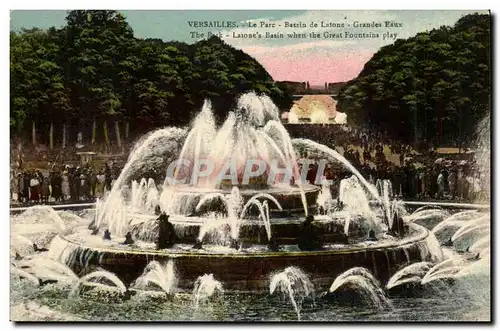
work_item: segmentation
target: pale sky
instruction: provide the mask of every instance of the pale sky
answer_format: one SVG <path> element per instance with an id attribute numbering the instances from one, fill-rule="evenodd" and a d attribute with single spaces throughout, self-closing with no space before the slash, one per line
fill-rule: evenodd
<path id="1" fill-rule="evenodd" d="M 364 65 L 380 47 L 394 42 L 394 34 L 398 34 L 395 39 L 411 37 L 418 33 L 445 25 L 453 25 L 462 16 L 473 12 L 489 13 L 485 11 L 409 11 L 289 11 L 250 10 L 203 11 L 199 10 L 177 11 L 130 10 L 122 12 L 133 29 L 136 37 L 149 38 L 159 38 L 166 41 L 175 40 L 191 43 L 199 39 L 191 37 L 190 31 L 203 32 L 220 32 L 226 42 L 246 52 L 258 60 L 276 80 L 308 81 L 313 85 L 322 85 L 326 82 L 345 81 L 356 77 L 362 69 Z M 53 26 L 59 27 L 65 25 L 66 10 L 46 10 L 32 11 L 11 11 L 11 30 L 34 27 L 47 28 Z M 188 21 L 236 21 L 239 28 L 227 29 L 194 28 L 189 26 Z M 267 39 L 233 38 L 233 33 L 237 35 L 259 33 L 264 37 L 266 33 L 284 33 L 285 39 Z M 379 34 L 379 38 L 345 38 L 346 33 L 368 33 Z M 354 27 L 355 22 L 364 23 L 380 22 L 382 26 L 366 28 Z M 344 28 L 321 28 L 320 23 L 344 23 Z M 305 33 L 307 38 L 288 38 L 287 33 Z M 402 23 L 402 27 L 385 27 L 385 21 L 392 21 Z M 285 28 L 286 23 L 303 23 L 307 27 Z M 340 34 L 342 38 L 324 38 L 324 33 Z M 309 33 L 314 31 L 320 34 L 322 38 L 310 38 Z M 249 21 L 256 23 L 258 27 L 247 27 Z M 264 24 L 275 24 L 274 28 L 260 26 Z M 312 22 L 318 23 L 318 28 L 311 27 Z M 385 33 L 390 34 L 385 41 L 383 37 Z"/>

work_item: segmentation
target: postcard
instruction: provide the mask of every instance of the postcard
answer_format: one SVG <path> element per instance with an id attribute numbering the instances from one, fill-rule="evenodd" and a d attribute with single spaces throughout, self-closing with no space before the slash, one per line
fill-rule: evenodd
<path id="1" fill-rule="evenodd" d="M 16 322 L 44 321 L 129 322 L 161 321 L 280 322 L 413 322 L 464 321 L 491 322 L 491 281 L 490 136 L 492 59 L 491 15 L 488 10 L 393 11 L 203 10 L 11 10 L 10 37 L 10 320 Z"/>

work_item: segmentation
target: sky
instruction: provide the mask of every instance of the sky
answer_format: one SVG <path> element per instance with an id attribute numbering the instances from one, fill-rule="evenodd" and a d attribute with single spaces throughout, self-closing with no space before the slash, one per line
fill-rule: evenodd
<path id="1" fill-rule="evenodd" d="M 223 11 L 193 10 L 178 11 L 156 10 L 121 10 L 133 30 L 136 37 L 145 38 L 159 38 L 166 41 L 175 40 L 192 43 L 201 39 L 200 35 L 190 33 L 219 33 L 227 43 L 248 53 L 260 62 L 275 80 L 309 81 L 311 85 L 322 85 L 326 82 L 346 81 L 356 77 L 365 64 L 380 47 L 393 43 L 397 39 L 411 37 L 418 33 L 445 25 L 453 25 L 460 17 L 473 12 L 488 13 L 484 11 L 432 11 L 428 10 L 412 11 L 408 10 L 396 11 L 309 11 L 289 10 L 285 11 L 267 10 L 227 10 Z M 34 27 L 45 28 L 53 26 L 60 27 L 64 25 L 67 12 L 63 10 L 19 10 L 11 12 L 10 29 L 15 30 Z M 196 28 L 189 25 L 193 21 L 233 21 L 237 27 L 231 28 Z M 276 34 L 282 33 L 284 38 L 266 38 L 266 33 Z M 359 27 L 354 25 L 375 23 L 381 25 L 374 27 Z M 334 23 L 343 27 L 321 27 L 323 21 L 323 25 Z M 386 21 L 398 23 L 402 26 L 386 26 Z M 289 37 L 287 33 L 298 33 L 299 37 Z M 249 38 L 250 35 L 260 34 L 261 38 Z M 311 37 L 310 32 L 317 33 L 316 38 Z M 291 23 L 296 27 L 287 27 Z M 318 27 L 310 26 L 317 23 Z"/>

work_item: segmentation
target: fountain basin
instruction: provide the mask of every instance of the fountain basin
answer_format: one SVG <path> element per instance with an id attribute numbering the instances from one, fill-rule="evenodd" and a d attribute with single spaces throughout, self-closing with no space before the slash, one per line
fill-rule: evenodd
<path id="1" fill-rule="evenodd" d="M 243 187 L 239 189 L 244 204 L 255 195 L 261 193 L 269 194 L 278 200 L 283 210 L 282 212 L 272 203 L 269 204 L 271 215 L 276 216 L 285 214 L 289 215 L 295 213 L 303 214 L 304 210 L 301 194 L 301 189 L 297 186 L 284 185 L 270 186 L 264 189 L 254 189 L 250 187 Z M 181 214 L 189 216 L 197 215 L 201 215 L 206 211 L 214 211 L 219 203 L 215 202 L 212 205 L 208 204 L 200 211 L 196 211 L 195 208 L 199 201 L 207 194 L 219 193 L 230 196 L 232 187 L 228 187 L 219 189 L 207 188 L 185 185 L 176 185 L 173 194 L 172 199 L 181 202 L 189 201 L 189 204 L 181 203 L 180 209 L 173 214 Z M 304 184 L 302 187 L 309 211 L 315 210 L 316 201 L 321 188 L 311 184 Z"/>
<path id="2" fill-rule="evenodd" d="M 326 245 L 323 251 L 300 251 L 295 245 L 283 246 L 284 251 L 271 252 L 263 245 L 254 245 L 250 249 L 239 251 L 226 247 L 213 247 L 206 245 L 203 250 L 192 250 L 190 245 L 175 245 L 173 249 L 155 250 L 152 243 L 139 243 L 134 247 L 119 244 L 124 238 L 118 239 L 114 242 L 104 241 L 99 237 L 89 241 L 81 236 L 67 233 L 57 236 L 51 244 L 49 255 L 65 263 L 78 274 L 83 275 L 100 268 L 114 273 L 128 286 L 139 277 L 150 260 L 165 262 L 173 260 L 180 290 L 191 291 L 196 278 L 204 274 L 213 274 L 215 278 L 223 283 L 225 289 L 235 291 L 264 292 L 268 291 L 270 277 L 274 272 L 278 272 L 289 266 L 295 266 L 307 273 L 318 290 L 326 290 L 337 276 L 348 269 L 358 266 L 368 268 L 384 285 L 395 271 L 405 264 L 423 261 L 435 261 L 443 258 L 433 254 L 432 249 L 436 243 L 430 242 L 436 239 L 423 227 L 412 223 L 409 236 L 399 240 L 389 237 L 383 238 L 376 242 L 363 242 L 351 245 Z"/>
<path id="3" fill-rule="evenodd" d="M 178 215 L 171 215 L 169 220 L 174 226 L 178 238 L 180 242 L 188 244 L 193 244 L 198 240 L 200 232 L 205 223 L 214 225 L 215 228 L 222 226 L 221 220 L 204 217 L 189 217 Z M 296 216 L 292 216 L 280 218 L 274 218 L 270 220 L 271 232 L 277 240 L 279 244 L 295 243 L 301 234 L 300 224 L 304 221 L 303 217 Z M 241 220 L 241 227 L 239 231 L 239 238 L 242 242 L 250 244 L 258 244 L 267 245 L 268 241 L 267 233 L 263 223 L 254 217 Z M 132 217 L 136 217 L 140 223 L 136 223 L 132 227 L 131 232 L 135 238 L 145 241 L 153 242 L 157 239 L 158 227 L 157 216 L 140 214 L 131 214 Z M 333 242 L 328 238 L 338 237 L 338 233 L 343 233 L 345 219 L 344 214 L 338 213 L 338 217 L 334 219 L 325 215 L 316 215 L 313 223 L 317 228 L 319 233 L 323 234 L 326 242 Z M 353 239 L 358 239 L 368 234 L 354 220 L 349 227 L 349 237 Z M 210 229 L 207 234 L 210 235 Z"/>

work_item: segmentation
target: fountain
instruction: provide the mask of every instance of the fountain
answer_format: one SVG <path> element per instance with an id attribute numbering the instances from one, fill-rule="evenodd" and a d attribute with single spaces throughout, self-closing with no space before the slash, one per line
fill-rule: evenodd
<path id="1" fill-rule="evenodd" d="M 207 302 L 211 298 L 215 296 L 219 296 L 223 295 L 224 291 L 222 283 L 214 279 L 213 273 L 208 275 L 206 273 L 205 275 L 198 277 L 194 284 L 193 295 L 193 305 L 196 310 L 199 307 L 200 303 Z"/>
<path id="2" fill-rule="evenodd" d="M 229 112 L 224 123 L 218 128 L 215 123 L 210 103 L 206 101 L 190 129 L 166 128 L 148 134 L 135 145 L 124 168 L 107 197 L 97 203 L 94 223 L 90 228 L 83 225 L 64 230 L 51 242 L 49 255 L 67 265 L 79 275 L 103 275 L 123 292 L 123 283 L 143 289 L 152 284 L 166 293 L 172 292 L 174 284 L 180 290 L 191 289 L 196 282 L 199 289 L 218 282 L 225 290 L 267 291 L 269 277 L 282 270 L 288 275 L 292 266 L 308 276 L 312 287 L 327 289 L 335 277 L 352 268 L 362 267 L 384 284 L 404 263 L 441 262 L 442 256 L 437 240 L 426 228 L 418 224 L 419 215 L 404 221 L 409 231 L 403 236 L 396 237 L 387 235 L 394 213 L 406 216 L 401 203 L 393 198 L 390 182 L 380 182 L 378 187 L 373 186 L 338 152 L 308 139 L 292 139 L 279 120 L 278 110 L 269 97 L 248 92 L 239 98 L 236 108 Z M 352 172 L 352 177 L 341 180 L 338 197 L 331 197 L 331 184 L 322 176 L 327 162 L 339 164 Z M 156 209 L 167 214 L 174 242 L 167 248 L 157 249 L 156 243 L 160 229 Z M 319 166 L 315 181 L 307 181 L 311 159 L 298 159 L 297 148 L 307 152 Z M 366 274 L 351 274 L 349 280 L 369 292 Z M 317 247 L 309 249 L 297 244 L 305 238 L 317 241 Z M 151 176 L 150 168 L 165 169 L 164 175 Z M 102 239 L 105 229 L 111 233 L 111 239 Z M 126 233 L 133 241 L 124 242 Z M 286 282 L 275 280 L 275 287 Z"/>
<path id="3" fill-rule="evenodd" d="M 340 294 L 347 297 L 351 304 L 362 302 L 372 304 L 379 309 L 391 306 L 383 291 L 379 282 L 367 269 L 359 267 L 355 267 L 348 270 L 337 277 L 331 285 L 326 296 L 332 298 L 334 298 Z"/>
<path id="4" fill-rule="evenodd" d="M 176 278 L 175 277 L 174 265 L 172 261 L 168 261 L 166 265 L 163 265 L 157 261 L 151 261 L 144 270 L 142 275 L 138 278 L 133 285 L 134 288 L 144 290 L 148 290 L 151 288 L 156 291 L 160 290 L 167 294 L 171 294 L 174 290 Z"/>
<path id="5" fill-rule="evenodd" d="M 272 295 L 275 291 L 279 292 L 286 297 L 288 297 L 296 312 L 298 321 L 300 319 L 300 312 L 302 304 L 304 300 L 310 298 L 314 299 L 314 287 L 307 275 L 301 269 L 294 267 L 289 267 L 284 270 L 272 276 L 271 278 L 269 290 Z"/>
<path id="6" fill-rule="evenodd" d="M 99 316 L 120 320 L 114 314 L 121 312 L 121 319 L 179 320 L 206 318 L 225 319 L 218 311 L 230 310 L 233 318 L 274 319 L 276 310 L 281 317 L 307 320 L 352 318 L 351 310 L 368 319 L 391 315 L 412 319 L 442 319 L 427 302 L 437 300 L 453 319 L 457 310 L 467 310 L 462 317 L 472 316 L 463 298 L 481 307 L 482 320 L 489 295 L 491 255 L 491 216 L 488 210 L 470 210 L 462 204 L 429 203 L 415 210 L 394 195 L 390 181 L 380 180 L 373 186 L 344 158 L 334 150 L 308 139 L 292 139 L 277 119 L 277 111 L 269 98 L 251 93 L 242 96 L 238 105 L 220 128 L 216 127 L 208 101 L 190 129 L 166 128 L 148 134 L 137 143 L 112 190 L 91 209 L 75 215 L 69 210 L 57 211 L 49 206 L 33 206 L 11 217 L 11 306 L 17 316 L 33 315 L 36 309 L 42 316 L 49 299 L 61 300 L 60 306 L 51 303 L 46 316 L 74 320 Z M 334 161 L 353 173 L 339 181 L 338 196 L 332 196 L 332 183 L 322 176 L 325 165 Z M 167 248 L 156 248 L 160 230 L 158 208 L 167 215 L 174 243 Z M 483 167 L 489 167 L 489 141 L 482 139 L 477 157 Z M 313 159 L 318 170 L 315 180 L 307 175 L 311 160 L 298 158 L 305 155 Z M 130 301 L 108 310 L 102 303 Z M 280 314 L 279 309 L 291 306 L 294 314 Z M 458 305 L 446 309 L 451 293 Z M 489 127 L 482 123 L 481 135 L 489 135 Z M 391 230 L 398 224 L 406 230 L 401 234 Z M 23 302 L 27 297 L 36 301 L 29 307 Z M 159 175 L 150 168 L 165 169 L 164 175 Z M 311 309 L 302 309 L 303 303 L 313 302 Z M 275 305 L 278 294 L 286 305 Z M 426 300 L 410 301 L 419 295 Z M 369 308 L 374 308 L 372 315 L 365 314 Z M 307 247 L 308 240 L 316 245 Z"/>

